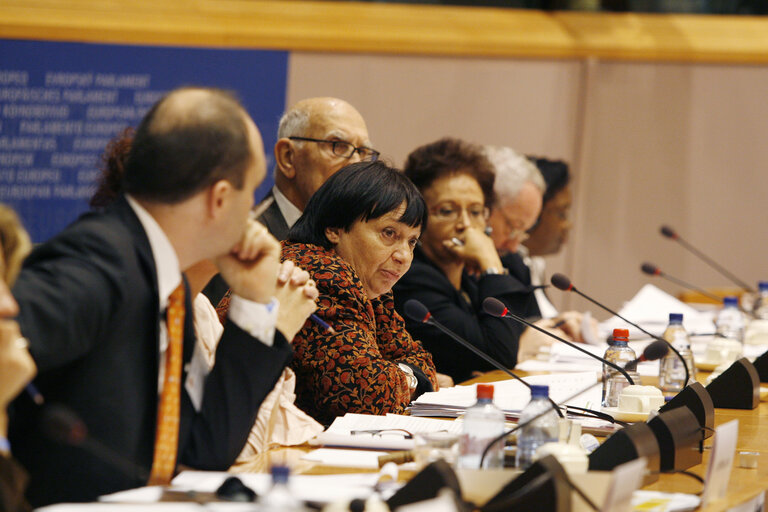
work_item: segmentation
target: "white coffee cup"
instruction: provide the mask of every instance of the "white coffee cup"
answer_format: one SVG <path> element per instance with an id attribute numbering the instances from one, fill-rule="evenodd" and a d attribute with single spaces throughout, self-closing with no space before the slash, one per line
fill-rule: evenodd
<path id="1" fill-rule="evenodd" d="M 742 344 L 737 340 L 729 338 L 722 338 L 716 337 L 707 344 L 705 356 L 705 362 L 712 364 L 718 364 L 735 361 L 741 356 L 742 350 Z"/>
<path id="2" fill-rule="evenodd" d="M 657 409 L 663 405 L 665 401 L 661 390 L 653 386 L 630 385 L 625 387 L 619 396 L 618 405 L 619 410 L 623 412 L 631 412 L 646 413 Z"/>
<path id="3" fill-rule="evenodd" d="M 587 473 L 589 461 L 586 453 L 584 449 L 577 445 L 559 442 L 551 442 L 544 444 L 537 448 L 536 453 L 536 459 L 550 455 L 554 456 L 563 467 L 569 474 Z"/>

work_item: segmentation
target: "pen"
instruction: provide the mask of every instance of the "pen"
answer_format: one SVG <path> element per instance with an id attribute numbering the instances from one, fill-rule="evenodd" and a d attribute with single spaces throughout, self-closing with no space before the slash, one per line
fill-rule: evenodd
<path id="1" fill-rule="evenodd" d="M 37 405 L 43 405 L 44 399 L 42 395 L 33 383 L 29 382 L 25 387 L 26 392 Z M 28 340 L 24 337 L 18 337 L 15 342 L 18 348 L 23 349 L 28 349 L 29 345 Z"/>
<path id="2" fill-rule="evenodd" d="M 330 334 L 334 334 L 335 330 L 327 323 L 315 314 L 314 313 L 310 315 L 310 319 L 316 323 L 321 327 L 328 333 Z"/>
<path id="3" fill-rule="evenodd" d="M 274 196 L 270 196 L 261 203 L 251 210 L 250 217 L 252 220 L 256 220 L 271 206 L 275 199 Z"/>

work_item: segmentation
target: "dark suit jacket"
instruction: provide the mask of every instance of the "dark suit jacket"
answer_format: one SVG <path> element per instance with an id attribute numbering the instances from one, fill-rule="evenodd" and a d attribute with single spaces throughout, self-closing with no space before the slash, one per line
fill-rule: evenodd
<path id="1" fill-rule="evenodd" d="M 289 227 L 276 201 L 273 201 L 269 208 L 258 218 L 258 221 L 265 225 L 269 231 L 277 240 L 282 241 L 286 239 L 289 231 Z M 265 198 L 265 200 L 273 196 L 272 191 Z"/>
<path id="2" fill-rule="evenodd" d="M 23 512 L 29 510 L 29 506 L 24 499 L 24 492 L 28 479 L 26 474 L 22 468 L 11 459 L 5 456 L 0 454 L 0 511 L 7 512 Z"/>
<path id="3" fill-rule="evenodd" d="M 149 242 L 139 220 L 123 197 L 103 213 L 88 213 L 50 241 L 35 249 L 26 262 L 13 291 L 21 310 L 19 320 L 23 334 L 30 340 L 30 351 L 40 370 L 35 382 L 49 403 L 63 402 L 82 418 L 92 437 L 120 455 L 149 471 L 152 462 L 158 401 L 159 327 L 157 276 Z M 273 347 L 267 347 L 229 321 L 216 351 L 216 363 L 206 379 L 201 410 L 196 412 L 182 384 L 178 463 L 200 469 L 225 470 L 234 462 L 246 440 L 262 400 L 269 393 L 291 356 L 290 347 L 278 332 Z M 106 463 L 81 448 L 66 447 L 47 441 L 36 429 L 35 409 L 28 407 L 29 400 L 22 396 L 16 403 L 9 434 L 16 458 L 32 474 L 28 495 L 33 506 L 62 501 L 87 501 L 106 493 L 144 484 L 137 476 Z M 195 342 L 191 298 L 187 292 L 184 337 L 184 363 L 190 362 Z"/>
<path id="4" fill-rule="evenodd" d="M 437 371 L 451 376 L 456 383 L 469 379 L 473 371 L 490 371 L 494 367 L 432 326 L 411 320 L 404 313 L 404 303 L 409 299 L 417 299 L 427 307 L 436 320 L 508 368 L 513 368 L 517 363 L 518 341 L 524 329 L 522 325 L 511 319 L 497 318 L 484 313 L 482 309 L 482 302 L 487 297 L 494 297 L 504 302 L 510 311 L 525 317 L 534 315 L 535 300 L 531 289 L 510 275 L 488 275 L 478 279 L 466 273 L 462 276 L 461 289 L 456 290 L 442 271 L 429 260 L 421 249 L 417 248 L 410 270 L 394 286 L 395 307 L 406 319 L 406 326 L 414 339 L 420 340 L 426 349 L 431 352 Z"/>

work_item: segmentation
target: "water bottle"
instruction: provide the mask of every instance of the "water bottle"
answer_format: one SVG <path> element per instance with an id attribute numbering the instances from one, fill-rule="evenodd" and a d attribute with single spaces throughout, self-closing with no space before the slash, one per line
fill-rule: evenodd
<path id="1" fill-rule="evenodd" d="M 726 339 L 733 339 L 743 344 L 744 338 L 744 334 L 745 324 L 744 317 L 738 306 L 738 298 L 734 296 L 729 296 L 724 298 L 724 306 L 717 315 L 716 324 L 717 328 L 716 330 L 717 334 Z"/>
<path id="2" fill-rule="evenodd" d="M 759 281 L 758 286 L 758 298 L 755 300 L 753 312 L 756 319 L 764 320 L 768 320 L 768 281 Z"/>
<path id="3" fill-rule="evenodd" d="M 494 389 L 492 385 L 484 384 L 477 384 L 477 400 L 476 404 L 467 409 L 463 417 L 463 429 L 459 444 L 459 451 L 458 468 L 479 469 L 482 455 L 489 443 L 504 432 L 505 424 L 505 414 L 493 404 Z M 488 451 L 484 459 L 482 468 L 502 468 L 504 459 L 504 439 L 499 439 Z"/>
<path id="4" fill-rule="evenodd" d="M 602 384 L 601 405 L 606 408 L 608 405 L 606 397 L 608 379 L 609 375 L 609 371 L 610 367 L 603 363 L 602 374 Z M 615 346 L 613 338 L 608 342 L 609 345 L 604 354 L 603 358 L 613 362 L 616 358 L 618 353 Z"/>
<path id="5" fill-rule="evenodd" d="M 546 443 L 559 441 L 559 417 L 548 399 L 549 388 L 545 385 L 531 385 L 531 400 L 523 410 L 519 420 L 520 425 L 545 411 L 549 411 L 518 430 L 516 464 L 519 469 L 527 469 L 534 461 L 534 456 L 538 447 Z"/>
<path id="6" fill-rule="evenodd" d="M 289 468 L 284 466 L 274 466 L 271 468 L 272 482 L 272 486 L 268 492 L 259 498 L 257 510 L 261 512 L 302 512 L 306 510 L 304 506 L 291 492 L 288 484 L 289 476 Z"/>
<path id="7" fill-rule="evenodd" d="M 696 370 L 690 345 L 690 340 L 682 323 L 684 315 L 672 312 L 669 316 L 669 324 L 662 337 L 678 351 L 685 361 L 691 381 L 695 381 Z M 688 384 L 685 380 L 685 371 L 682 361 L 671 349 L 660 361 L 659 378 L 659 385 L 664 393 L 676 393 L 680 391 Z"/>
<path id="8" fill-rule="evenodd" d="M 606 407 L 618 407 L 618 400 L 622 390 L 630 384 L 624 375 L 617 370 L 609 366 L 604 364 L 604 371 L 607 371 L 607 377 L 605 395 L 605 399 Z M 609 360 L 618 366 L 623 368 L 627 363 L 636 359 L 636 355 L 633 349 L 628 346 L 628 339 L 629 333 L 627 329 L 614 329 L 613 334 L 615 354 Z M 640 383 L 640 377 L 636 370 L 626 370 L 636 385 Z"/>

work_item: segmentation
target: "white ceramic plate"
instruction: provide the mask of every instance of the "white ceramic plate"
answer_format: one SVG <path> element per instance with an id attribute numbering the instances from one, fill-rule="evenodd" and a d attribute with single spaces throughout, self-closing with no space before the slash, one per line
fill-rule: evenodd
<path id="1" fill-rule="evenodd" d="M 714 369 L 722 363 L 713 363 L 705 361 L 700 361 L 696 360 L 695 363 L 696 368 L 703 371 L 711 371 L 716 370 Z"/>
<path id="2" fill-rule="evenodd" d="M 646 412 L 645 413 L 637 412 L 620 411 L 617 407 L 602 407 L 601 411 L 612 416 L 615 419 L 619 421 L 630 422 L 642 422 L 647 420 L 650 413 Z"/>

